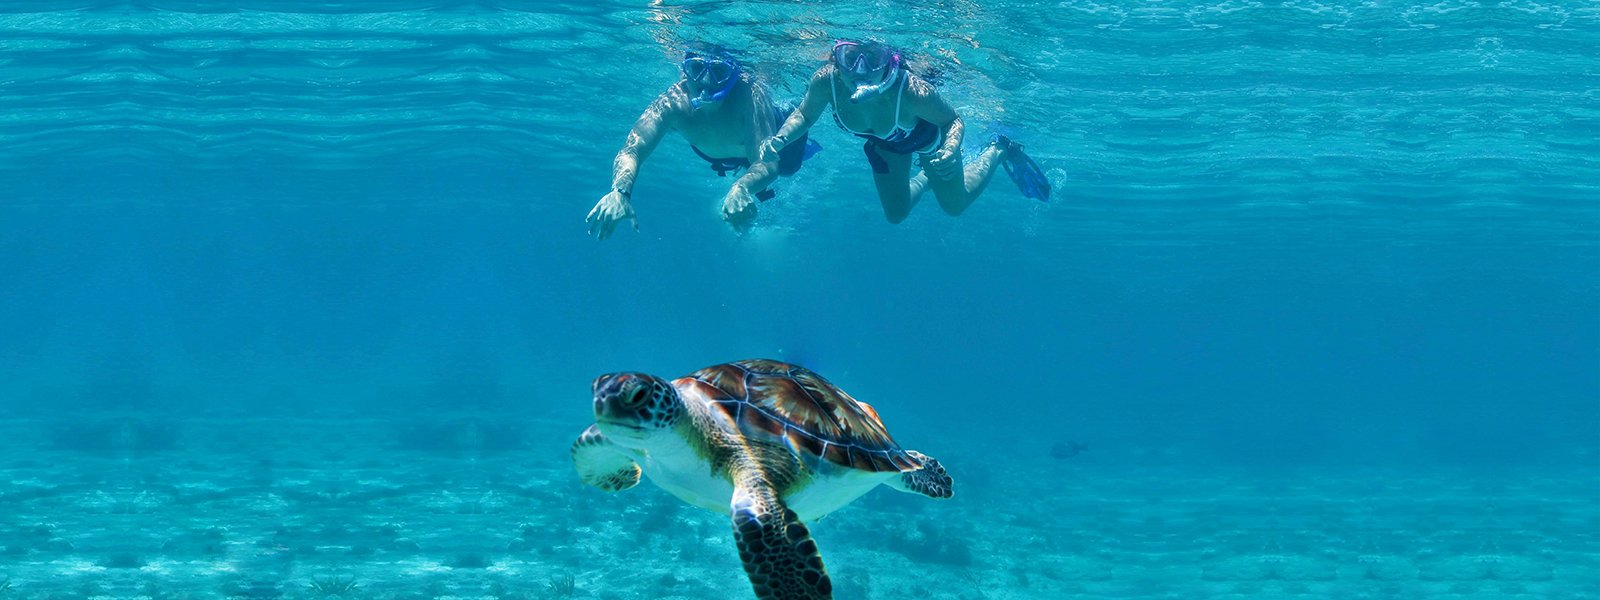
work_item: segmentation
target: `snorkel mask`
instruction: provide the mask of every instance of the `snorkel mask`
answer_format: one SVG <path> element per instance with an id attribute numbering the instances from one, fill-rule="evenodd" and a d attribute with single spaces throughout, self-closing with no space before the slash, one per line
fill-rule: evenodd
<path id="1" fill-rule="evenodd" d="M 733 89 L 738 80 L 739 66 L 737 60 L 726 51 L 691 49 L 685 51 L 685 56 L 680 66 L 684 77 L 699 92 L 691 101 L 691 106 L 697 109 L 704 104 L 722 101 Z"/>
<path id="2" fill-rule="evenodd" d="M 832 56 L 836 70 L 845 81 L 856 86 L 850 97 L 852 103 L 880 95 L 898 83 L 904 72 L 901 55 L 882 43 L 872 42 L 861 42 L 841 40 L 835 43 Z"/>

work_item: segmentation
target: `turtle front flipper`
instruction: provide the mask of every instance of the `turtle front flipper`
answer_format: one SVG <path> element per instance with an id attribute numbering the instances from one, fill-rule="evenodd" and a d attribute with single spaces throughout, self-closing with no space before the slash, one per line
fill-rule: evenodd
<path id="1" fill-rule="evenodd" d="M 905 472 L 889 482 L 890 487 L 910 493 L 916 493 L 940 499 L 953 497 L 953 480 L 937 460 L 913 450 L 908 450 L 907 453 L 924 465 L 917 470 Z"/>
<path id="2" fill-rule="evenodd" d="M 816 544 L 812 539 L 809 530 L 781 500 L 769 484 L 758 476 L 741 476 L 735 475 L 736 483 L 731 506 L 734 533 L 739 554 L 758 600 L 832 600 L 831 581 L 826 572 Z"/>
<path id="3" fill-rule="evenodd" d="M 640 481 L 641 471 L 637 464 L 617 447 L 605 438 L 595 425 L 590 425 L 574 443 L 571 450 L 575 468 L 584 483 L 607 491 L 622 491 L 634 486 Z"/>

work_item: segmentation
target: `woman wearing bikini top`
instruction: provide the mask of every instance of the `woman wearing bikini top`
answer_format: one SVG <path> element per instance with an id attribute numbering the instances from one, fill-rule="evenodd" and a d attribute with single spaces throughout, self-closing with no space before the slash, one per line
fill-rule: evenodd
<path id="1" fill-rule="evenodd" d="M 973 203 L 1001 163 L 1026 196 L 1047 201 L 1050 185 L 1037 165 L 1023 153 L 1021 146 L 999 135 L 971 162 L 964 165 L 961 149 L 963 121 L 929 83 L 907 70 L 898 52 L 880 42 L 837 41 L 830 61 L 816 72 L 809 83 L 805 97 L 776 134 L 761 145 L 762 157 L 775 157 L 790 141 L 805 133 L 830 104 L 834 107 L 835 119 L 841 128 L 866 140 L 863 149 L 872 168 L 876 187 L 887 219 L 893 224 L 904 220 L 922 194 L 930 188 L 946 213 L 957 216 Z M 924 173 L 911 177 L 912 156 L 919 158 Z"/>

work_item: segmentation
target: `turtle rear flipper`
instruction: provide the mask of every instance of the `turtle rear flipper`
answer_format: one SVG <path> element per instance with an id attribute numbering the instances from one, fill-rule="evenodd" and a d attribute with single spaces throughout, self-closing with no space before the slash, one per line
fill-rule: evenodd
<path id="1" fill-rule="evenodd" d="M 922 494 L 934 498 L 949 498 L 953 496 L 953 480 L 937 460 L 913 450 L 906 450 L 907 453 L 923 463 L 922 469 L 901 473 L 899 477 L 889 480 L 889 486 L 905 492 Z"/>
<path id="2" fill-rule="evenodd" d="M 635 462 L 604 437 L 595 424 L 591 425 L 580 435 L 571 448 L 575 468 L 584 483 L 607 491 L 622 491 L 634 486 L 640 481 L 641 471 Z"/>
<path id="3" fill-rule="evenodd" d="M 827 574 L 818 549 L 807 528 L 793 511 L 783 504 L 769 484 L 757 476 L 739 476 L 734 491 L 731 508 L 734 533 L 739 554 L 758 600 L 832 600 L 831 581 Z"/>

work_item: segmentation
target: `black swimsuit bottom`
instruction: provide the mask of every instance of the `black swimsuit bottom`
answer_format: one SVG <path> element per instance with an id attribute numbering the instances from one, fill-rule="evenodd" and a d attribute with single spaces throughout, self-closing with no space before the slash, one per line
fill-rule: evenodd
<path id="1" fill-rule="evenodd" d="M 934 143 L 939 138 L 939 127 L 926 120 L 919 118 L 913 128 L 903 137 L 897 140 L 891 141 L 869 134 L 853 134 L 866 140 L 871 144 L 882 150 L 904 155 L 920 151 Z M 835 115 L 836 122 L 840 119 Z"/>
<path id="2" fill-rule="evenodd" d="M 803 134 L 779 152 L 778 170 L 780 176 L 789 176 L 798 172 L 805 158 L 808 144 L 808 134 Z M 691 144 L 691 148 L 696 154 L 709 163 L 712 170 L 716 171 L 719 176 L 725 176 L 729 173 L 741 169 L 747 169 L 751 166 L 749 160 L 743 157 L 718 158 L 710 156 Z M 791 111 L 780 108 L 774 108 L 774 116 L 777 126 L 781 128 Z M 767 194 L 762 200 L 770 198 L 772 193 L 768 190 L 757 195 Z"/>
<path id="3" fill-rule="evenodd" d="M 797 172 L 802 164 L 808 140 L 808 135 L 803 135 L 779 152 L 779 175 L 786 176 L 792 175 Z M 691 144 L 691 149 L 699 156 L 710 164 L 711 169 L 717 172 L 718 176 L 725 176 L 730 172 L 742 169 L 747 169 L 751 166 L 749 160 L 743 157 L 729 158 L 717 158 L 709 156 Z"/>
<path id="4" fill-rule="evenodd" d="M 932 144 L 939 138 L 940 132 L 938 127 L 930 122 L 919 118 L 911 131 L 899 140 L 889 141 L 869 134 L 853 134 L 866 140 L 863 150 L 874 173 L 883 174 L 888 173 L 888 164 L 877 151 L 882 150 L 903 155 L 908 155 L 922 150 Z M 836 123 L 839 118 L 835 115 Z"/>

